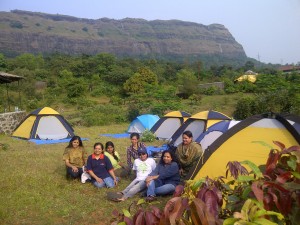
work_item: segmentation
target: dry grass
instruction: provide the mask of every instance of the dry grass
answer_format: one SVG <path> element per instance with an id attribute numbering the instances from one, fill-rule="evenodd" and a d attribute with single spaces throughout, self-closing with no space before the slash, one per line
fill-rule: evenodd
<path id="1" fill-rule="evenodd" d="M 139 195 L 125 202 L 119 203 L 111 202 L 106 199 L 106 193 L 109 189 L 96 189 L 90 184 L 83 184 L 78 181 L 70 181 L 65 179 L 65 168 L 62 159 L 62 155 L 67 143 L 54 144 L 50 145 L 38 145 L 22 140 L 15 139 L 8 136 L 0 136 L 0 164 L 0 172 L 1 176 L 0 189 L 0 224 L 89 224 L 110 224 L 111 215 L 112 209 L 127 209 L 131 202 L 139 199 Z M 99 134 L 108 133 L 123 133 L 127 128 L 128 124 L 114 125 L 107 127 L 75 127 L 76 134 L 82 137 L 90 138 L 88 141 L 84 141 L 84 145 L 88 152 L 92 154 L 93 144 L 100 141 L 104 143 L 109 140 L 113 141 L 124 162 L 125 162 L 125 152 L 126 148 L 129 144 L 129 139 L 117 139 L 100 136 Z M 122 190 L 131 181 L 123 179 L 115 189 L 117 191 Z M 157 141 L 154 143 L 145 143 L 149 145 L 161 145 L 161 142 Z M 161 204 L 167 200 L 166 198 L 161 198 Z"/>

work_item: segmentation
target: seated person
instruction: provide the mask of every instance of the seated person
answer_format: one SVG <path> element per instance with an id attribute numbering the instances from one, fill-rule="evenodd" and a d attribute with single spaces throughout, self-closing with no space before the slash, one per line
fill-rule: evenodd
<path id="1" fill-rule="evenodd" d="M 125 165 L 121 162 L 120 157 L 117 151 L 116 152 L 114 146 L 113 142 L 109 141 L 105 143 L 105 150 L 106 150 L 104 154 L 109 158 L 114 168 L 114 172 L 117 177 L 128 177 L 130 172 L 130 169 Z"/>
<path id="2" fill-rule="evenodd" d="M 156 164 L 153 158 L 149 158 L 148 155 L 147 151 L 144 149 L 140 149 L 139 151 L 138 149 L 138 154 L 139 158 L 134 160 L 133 170 L 137 171 L 136 172 L 136 178 L 120 193 L 123 194 L 122 198 L 117 199 L 117 201 L 123 201 L 127 199 L 128 198 L 132 197 L 139 192 L 145 189 L 146 187 L 145 179 L 147 178 L 148 174 L 152 172 L 155 168 Z"/>
<path id="3" fill-rule="evenodd" d="M 161 159 L 159 163 L 156 167 L 154 171 L 150 173 L 148 177 L 146 178 L 147 194 L 146 201 L 150 202 L 154 200 L 155 200 L 155 196 L 160 195 L 174 194 L 175 188 L 180 182 L 179 167 L 174 152 L 170 150 L 165 150 L 162 154 Z"/>
<path id="4" fill-rule="evenodd" d="M 69 142 L 68 146 L 66 147 L 63 155 L 63 159 L 65 162 L 67 173 L 67 177 L 70 177 L 74 179 L 79 178 L 81 178 L 83 171 L 82 167 L 85 165 L 87 158 L 87 154 L 84 148 L 81 138 L 78 136 L 73 136 Z"/>
<path id="5" fill-rule="evenodd" d="M 133 168 L 132 157 L 134 160 L 138 158 L 138 150 L 141 149 L 146 149 L 146 147 L 144 143 L 143 142 L 139 142 L 140 136 L 138 133 L 132 133 L 130 136 L 131 144 L 132 145 L 127 148 L 127 163 L 130 170 Z"/>
<path id="6" fill-rule="evenodd" d="M 190 169 L 194 167 L 195 165 L 200 159 L 203 153 L 203 151 L 200 144 L 193 142 L 193 136 L 192 132 L 188 131 L 184 131 L 182 135 L 182 143 L 177 147 L 176 152 L 176 156 L 178 160 L 180 169 L 180 174 L 183 180 L 187 179 L 187 175 Z"/>
<path id="7" fill-rule="evenodd" d="M 114 169 L 108 157 L 104 155 L 104 147 L 102 143 L 95 143 L 94 146 L 94 153 L 88 157 L 87 164 L 87 170 L 89 173 L 91 177 L 91 181 L 96 187 L 101 188 L 103 187 L 112 188 L 116 185 L 117 185 L 117 179 L 114 173 Z"/>

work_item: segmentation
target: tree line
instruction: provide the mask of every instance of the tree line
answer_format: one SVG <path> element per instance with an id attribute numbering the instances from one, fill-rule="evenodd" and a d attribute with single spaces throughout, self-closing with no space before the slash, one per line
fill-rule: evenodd
<path id="1" fill-rule="evenodd" d="M 45 56 L 25 53 L 13 58 L 7 58 L 0 53 L 0 70 L 9 73 L 25 77 L 21 84 L 22 108 L 30 111 L 39 107 L 49 106 L 73 108 L 77 113 L 70 115 L 70 119 L 75 123 L 86 125 L 97 125 L 130 121 L 139 114 L 146 113 L 152 113 L 161 116 L 167 111 L 174 110 L 185 110 L 188 104 L 201 104 L 201 99 L 206 96 L 242 94 L 237 100 L 233 115 L 235 119 L 243 119 L 251 115 L 269 111 L 299 114 L 300 90 L 300 77 L 299 73 L 284 74 L 269 65 L 257 67 L 252 61 L 247 61 L 243 67 L 235 67 L 231 65 L 214 65 L 207 68 L 203 61 L 181 62 L 151 59 L 119 58 L 111 54 L 103 53 L 95 55 L 72 55 L 54 54 Z M 234 80 L 248 70 L 252 70 L 258 73 L 257 80 L 254 84 L 247 81 L 235 83 Z M 9 103 L 13 105 L 18 103 L 17 95 L 18 87 L 15 83 L 8 86 L 10 92 Z M 202 89 L 198 85 L 213 82 L 224 82 L 224 89 L 213 87 Z M 3 112 L 7 107 L 7 102 L 5 98 L 1 98 L 0 102 Z M 1 84 L 0 89 L 1 96 L 5 96 L 5 86 Z"/>

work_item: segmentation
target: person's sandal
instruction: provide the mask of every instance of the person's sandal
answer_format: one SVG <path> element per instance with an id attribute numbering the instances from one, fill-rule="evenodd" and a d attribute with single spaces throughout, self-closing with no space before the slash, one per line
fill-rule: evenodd
<path id="1" fill-rule="evenodd" d="M 154 196 L 150 196 L 146 197 L 145 201 L 146 199 L 146 202 L 151 202 L 156 200 L 156 197 Z"/>

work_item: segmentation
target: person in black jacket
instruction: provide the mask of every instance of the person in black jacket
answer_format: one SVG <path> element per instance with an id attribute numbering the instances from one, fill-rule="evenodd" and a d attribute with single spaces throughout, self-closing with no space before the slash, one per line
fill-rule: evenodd
<path id="1" fill-rule="evenodd" d="M 175 188 L 180 182 L 179 167 L 174 152 L 169 150 L 165 150 L 162 154 L 161 159 L 159 163 L 153 172 L 152 171 L 146 179 L 147 190 L 147 194 L 146 201 L 150 202 L 151 201 L 155 200 L 155 196 L 157 195 L 161 195 L 172 194 L 175 190 Z"/>

